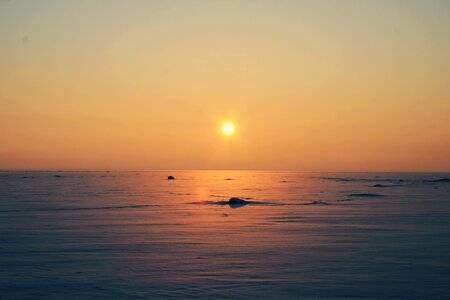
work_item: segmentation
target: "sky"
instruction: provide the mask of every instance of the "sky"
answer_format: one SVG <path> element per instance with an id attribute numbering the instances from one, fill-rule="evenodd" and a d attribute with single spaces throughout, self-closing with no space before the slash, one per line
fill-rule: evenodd
<path id="1" fill-rule="evenodd" d="M 210 0 L 126 1 L 0 0 L 0 169 L 66 169 L 70 170 L 181 169 L 263 169 L 313 171 L 450 171 L 450 1 L 424 0 L 260 1 Z M 220 129 L 224 121 L 234 122 L 236 129 L 234 136 L 224 136 Z"/>

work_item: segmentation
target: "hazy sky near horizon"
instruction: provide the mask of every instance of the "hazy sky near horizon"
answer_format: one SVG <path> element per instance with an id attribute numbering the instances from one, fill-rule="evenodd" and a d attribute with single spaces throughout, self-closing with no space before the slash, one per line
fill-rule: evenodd
<path id="1" fill-rule="evenodd" d="M 4 1 L 0 1 L 0 169 L 287 169 L 321 171 L 450 171 L 450 1 L 374 1 L 232 1 L 137 1 Z M 224 137 L 219 130 L 225 120 L 232 120 L 237 127 L 235 136 Z"/>

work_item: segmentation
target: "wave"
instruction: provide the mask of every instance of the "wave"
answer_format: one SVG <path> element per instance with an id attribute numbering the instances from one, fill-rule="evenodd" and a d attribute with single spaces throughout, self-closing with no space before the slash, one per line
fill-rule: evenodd
<path id="1" fill-rule="evenodd" d="M 355 193 L 347 195 L 349 197 L 384 197 L 384 195 L 372 193 Z"/>
<path id="2" fill-rule="evenodd" d="M 53 208 L 31 209 L 22 209 L 4 210 L 0 211 L 0 213 L 22 212 L 43 212 L 64 211 L 76 211 L 95 210 L 99 210 L 120 209 L 134 209 L 159 206 L 160 205 L 125 205 L 123 206 L 111 206 L 89 207 L 81 207 L 59 208 Z"/>
<path id="3" fill-rule="evenodd" d="M 257 205 L 280 206 L 294 206 L 317 205 L 330 205 L 332 204 L 327 202 L 315 200 L 315 201 L 308 202 L 304 203 L 277 203 L 273 202 L 257 201 L 246 201 L 242 203 L 231 203 L 228 201 L 203 201 L 189 202 L 185 204 L 202 205 L 215 205 L 224 206 L 228 205 L 232 208 L 242 207 L 248 205 Z M 245 198 L 248 199 L 252 199 L 250 198 Z"/>
<path id="4" fill-rule="evenodd" d="M 428 180 L 426 181 L 429 182 L 440 183 L 442 182 L 446 183 L 450 183 L 450 178 L 440 178 L 442 179 Z"/>
<path id="5" fill-rule="evenodd" d="M 310 202 L 301 204 L 304 205 L 331 205 L 330 203 L 322 201 L 312 201 Z"/>
<path id="6" fill-rule="evenodd" d="M 376 185 L 372 185 L 372 187 L 381 188 L 386 188 L 397 187 L 401 187 L 405 185 L 396 184 L 392 184 L 388 185 L 384 184 L 374 184 Z"/>
<path id="7" fill-rule="evenodd" d="M 231 203 L 227 200 L 228 201 L 203 201 L 189 202 L 185 204 L 205 205 L 219 205 L 221 206 L 228 205 L 232 206 L 234 204 L 229 204 Z M 247 201 L 247 200 L 243 203 L 235 204 L 238 205 L 284 205 L 286 204 L 281 204 L 277 203 L 260 201 Z M 247 198 L 250 199 L 252 198 Z"/>
<path id="8" fill-rule="evenodd" d="M 382 182 L 405 183 L 413 184 L 422 183 L 450 183 L 450 178 L 427 179 L 405 179 L 399 178 L 395 179 L 391 178 L 360 178 L 338 177 L 320 177 L 320 179 L 324 180 L 328 180 L 342 182 Z M 375 186 L 375 187 L 379 187 L 383 186 L 381 183 L 379 186 Z M 393 187 L 394 185 L 389 186 L 385 186 L 388 187 Z M 396 185 L 394 186 L 403 186 L 401 185 Z"/>

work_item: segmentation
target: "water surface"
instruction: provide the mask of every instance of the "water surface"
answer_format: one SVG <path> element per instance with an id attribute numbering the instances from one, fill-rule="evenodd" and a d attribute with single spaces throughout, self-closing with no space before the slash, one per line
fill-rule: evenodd
<path id="1" fill-rule="evenodd" d="M 141 171 L 119 172 L 7 172 L 0 172 L 0 299 L 132 299 L 197 297 L 210 298 L 379 299 L 450 299 L 450 174 L 366 173 L 317 173 L 250 171 Z M 231 197 L 241 197 L 253 202 L 248 205 L 230 206 L 225 202 Z M 176 180 L 166 180 L 168 175 L 174 175 Z"/>

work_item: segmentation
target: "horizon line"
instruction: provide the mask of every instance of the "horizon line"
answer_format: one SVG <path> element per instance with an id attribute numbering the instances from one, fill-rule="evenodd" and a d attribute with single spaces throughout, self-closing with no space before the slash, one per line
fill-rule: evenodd
<path id="1" fill-rule="evenodd" d="M 19 168 L 15 169 L 4 169 L 0 168 L 0 172 L 151 172 L 174 171 L 174 172 L 181 171 L 246 171 L 269 172 L 286 172 L 309 173 L 450 173 L 450 171 L 425 170 L 401 171 L 379 171 L 372 171 L 350 170 L 346 171 L 338 170 L 331 170 L 321 171 L 307 170 L 285 169 L 110 169 L 106 168 L 92 169 L 55 168 L 45 169 L 23 169 Z"/>

